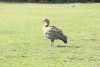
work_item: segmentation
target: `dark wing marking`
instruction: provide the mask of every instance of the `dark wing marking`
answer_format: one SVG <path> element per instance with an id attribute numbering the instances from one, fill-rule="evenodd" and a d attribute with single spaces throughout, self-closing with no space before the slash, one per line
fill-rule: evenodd
<path id="1" fill-rule="evenodd" d="M 50 31 L 57 33 L 62 33 L 63 35 L 63 32 L 61 31 L 62 30 L 54 26 L 50 26 Z"/>

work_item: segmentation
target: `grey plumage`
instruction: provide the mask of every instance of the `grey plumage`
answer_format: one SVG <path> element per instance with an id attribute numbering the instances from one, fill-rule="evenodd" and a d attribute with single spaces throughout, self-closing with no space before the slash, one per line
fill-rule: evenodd
<path id="1" fill-rule="evenodd" d="M 47 22 L 46 23 L 43 27 L 44 34 L 46 38 L 51 39 L 51 47 L 54 43 L 55 38 L 56 39 L 60 39 L 61 40 L 65 43 L 67 43 L 67 36 L 62 33 L 64 32 L 60 31 L 62 30 L 54 26 L 49 26 L 49 22 L 50 23 L 48 19 L 44 19 L 43 22 Z"/>

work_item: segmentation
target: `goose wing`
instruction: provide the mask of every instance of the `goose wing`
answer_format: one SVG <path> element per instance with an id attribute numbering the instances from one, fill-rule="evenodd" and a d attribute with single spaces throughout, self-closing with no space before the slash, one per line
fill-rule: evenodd
<path id="1" fill-rule="evenodd" d="M 63 32 L 61 31 L 62 30 L 54 26 L 50 26 L 50 30 L 49 31 L 54 34 L 62 34 L 63 36 Z"/>
<path id="2" fill-rule="evenodd" d="M 48 35 L 46 37 L 50 39 L 62 39 L 64 36 L 63 32 L 61 31 L 62 30 L 54 26 L 49 26 L 49 31 L 44 34 Z"/>

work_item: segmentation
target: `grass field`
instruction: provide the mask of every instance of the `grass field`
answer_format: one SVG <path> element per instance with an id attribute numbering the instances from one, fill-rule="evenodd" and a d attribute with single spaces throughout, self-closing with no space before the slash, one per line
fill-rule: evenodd
<path id="1" fill-rule="evenodd" d="M 75 3 L 69 4 L 46 4 L 28 3 L 0 3 L 0 67 L 100 67 L 100 3 L 84 4 L 79 3 L 73 4 Z M 49 39 L 45 38 L 43 32 L 42 28 L 45 23 L 41 21 L 45 18 L 47 18 L 51 21 L 50 25 L 54 25 L 61 29 L 68 38 L 68 43 L 66 44 L 59 40 L 55 40 L 54 46 L 50 47 L 51 42 Z"/>

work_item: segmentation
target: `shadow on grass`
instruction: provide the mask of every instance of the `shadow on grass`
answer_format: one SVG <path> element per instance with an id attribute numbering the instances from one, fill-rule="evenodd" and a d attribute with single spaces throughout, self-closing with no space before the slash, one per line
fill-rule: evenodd
<path id="1" fill-rule="evenodd" d="M 22 57 L 28 57 L 26 56 L 19 56 Z"/>
<path id="2" fill-rule="evenodd" d="M 83 48 L 79 46 L 62 46 L 58 45 L 57 47 L 62 48 L 68 47 L 69 48 Z"/>
<path id="3" fill-rule="evenodd" d="M 69 58 L 67 59 L 74 60 L 83 60 L 85 59 L 79 58 Z"/>
<path id="4" fill-rule="evenodd" d="M 65 48 L 66 47 L 72 47 L 70 46 L 59 46 L 59 45 L 56 47 L 60 47 L 58 48 L 63 47 Z"/>

